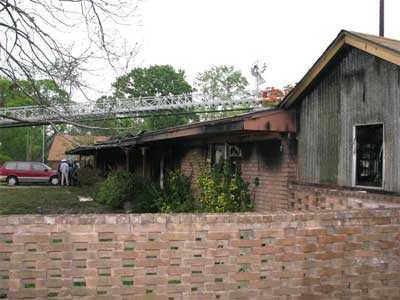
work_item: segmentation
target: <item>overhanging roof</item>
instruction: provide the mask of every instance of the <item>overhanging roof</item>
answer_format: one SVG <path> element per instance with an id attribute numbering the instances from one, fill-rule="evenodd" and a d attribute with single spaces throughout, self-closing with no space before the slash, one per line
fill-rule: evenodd
<path id="1" fill-rule="evenodd" d="M 329 46 L 302 79 L 282 101 L 279 106 L 281 108 L 288 108 L 298 101 L 306 90 L 314 81 L 318 76 L 327 66 L 343 47 L 347 45 L 357 48 L 363 51 L 397 65 L 400 65 L 400 41 L 372 35 L 342 30 L 333 42 Z"/>
<path id="2" fill-rule="evenodd" d="M 262 110 L 240 115 L 211 121 L 201 122 L 169 128 L 152 132 L 144 133 L 124 138 L 111 140 L 104 142 L 84 147 L 80 147 L 67 152 L 67 154 L 76 154 L 89 155 L 101 149 L 105 149 L 131 147 L 135 145 L 144 145 L 149 143 L 160 142 L 171 140 L 178 140 L 191 138 L 194 139 L 198 137 L 211 136 L 220 134 L 241 133 L 266 133 L 270 132 L 279 133 L 296 132 L 294 118 L 291 112 L 277 109 L 264 109 Z"/>

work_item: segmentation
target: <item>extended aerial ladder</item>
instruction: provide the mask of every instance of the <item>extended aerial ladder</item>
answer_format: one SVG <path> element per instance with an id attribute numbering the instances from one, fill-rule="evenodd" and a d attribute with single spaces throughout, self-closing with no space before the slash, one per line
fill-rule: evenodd
<path id="1" fill-rule="evenodd" d="M 215 111 L 252 109 L 262 106 L 263 98 L 248 94 L 232 96 L 228 99 L 222 99 L 198 93 L 192 93 L 188 94 L 120 99 L 107 99 L 95 102 L 74 102 L 63 105 L 41 106 L 43 105 L 5 108 L 0 108 L 0 128 L 29 126 L 68 123 L 78 122 L 85 120 L 97 120 L 114 118 L 141 117 L 148 116 L 157 113 L 175 114 L 187 111 L 191 111 L 195 112 L 201 110 L 202 112 Z"/>

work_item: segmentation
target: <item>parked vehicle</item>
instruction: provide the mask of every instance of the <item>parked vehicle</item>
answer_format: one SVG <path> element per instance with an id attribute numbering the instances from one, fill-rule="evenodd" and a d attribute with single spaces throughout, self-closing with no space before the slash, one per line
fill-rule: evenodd
<path id="1" fill-rule="evenodd" d="M 39 162 L 29 162 L 13 161 L 9 161 L 4 163 L 0 168 L 0 181 L 7 182 L 8 185 L 13 186 L 18 184 L 27 182 L 32 183 L 48 183 L 54 185 L 59 185 L 59 180 L 58 175 L 56 170 L 52 170 L 51 168 L 44 164 Z"/>

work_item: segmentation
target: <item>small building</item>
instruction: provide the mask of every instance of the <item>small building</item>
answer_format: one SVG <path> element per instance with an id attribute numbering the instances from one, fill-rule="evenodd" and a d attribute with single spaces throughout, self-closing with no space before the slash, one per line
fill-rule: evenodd
<path id="1" fill-rule="evenodd" d="M 66 152 L 70 150 L 79 146 L 89 145 L 95 143 L 105 141 L 110 137 L 102 136 L 92 136 L 88 135 L 84 136 L 62 135 L 56 135 L 53 140 L 52 144 L 50 148 L 47 161 L 48 161 L 49 166 L 55 169 L 58 165 L 61 160 L 65 158 L 75 160 L 80 160 L 79 155 L 66 155 Z"/>
<path id="2" fill-rule="evenodd" d="M 298 130 L 297 134 L 298 146 L 298 182 L 306 183 L 381 190 L 391 192 L 400 192 L 400 41 L 364 34 L 342 31 L 303 78 L 279 106 L 283 109 L 291 111 L 297 115 Z"/>

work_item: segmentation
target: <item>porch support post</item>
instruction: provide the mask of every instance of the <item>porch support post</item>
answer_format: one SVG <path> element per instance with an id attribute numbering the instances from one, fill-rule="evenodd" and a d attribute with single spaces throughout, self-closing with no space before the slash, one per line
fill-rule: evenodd
<path id="1" fill-rule="evenodd" d="M 164 189 L 164 170 L 165 158 L 164 154 L 162 154 L 160 162 L 160 188 L 163 189 Z"/>
<path id="2" fill-rule="evenodd" d="M 146 175 L 146 164 L 147 158 L 146 160 L 147 156 L 147 148 L 145 147 L 143 147 L 141 148 L 142 152 L 142 163 L 143 161 L 142 168 L 142 175 L 145 179 Z"/>
<path id="3" fill-rule="evenodd" d="M 126 165 L 126 169 L 129 173 L 130 163 L 130 155 L 129 157 L 130 152 L 130 148 L 128 147 L 124 148 L 123 149 L 125 156 Z"/>

